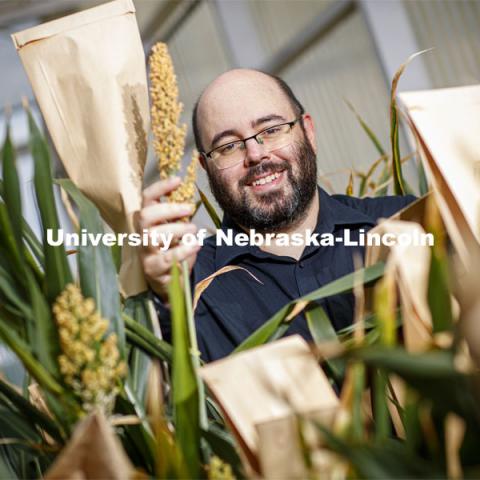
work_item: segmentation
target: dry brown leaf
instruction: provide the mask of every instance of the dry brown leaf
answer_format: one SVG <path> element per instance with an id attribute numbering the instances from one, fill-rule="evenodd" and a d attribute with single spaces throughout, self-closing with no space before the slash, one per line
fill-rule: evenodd
<path id="1" fill-rule="evenodd" d="M 142 423 L 141 419 L 138 416 L 134 415 L 120 415 L 116 416 L 110 417 L 109 422 L 110 420 L 110 425 L 114 427 L 118 426 L 129 425 L 137 425 Z"/>
<path id="2" fill-rule="evenodd" d="M 61 199 L 64 206 L 67 214 L 73 226 L 75 231 L 79 231 L 80 229 L 80 224 L 77 215 L 76 215 L 68 195 L 64 189 L 60 187 Z"/>
<path id="3" fill-rule="evenodd" d="M 397 92 L 398 83 L 404 71 L 410 62 L 417 57 L 434 49 L 430 48 L 415 53 L 409 56 L 407 60 L 403 63 L 395 73 L 392 81 L 391 96 L 391 101 L 394 101 L 396 96 Z"/>
<path id="4" fill-rule="evenodd" d="M 464 477 L 459 453 L 464 437 L 466 429 L 465 421 L 460 417 L 453 413 L 449 413 L 445 419 L 445 445 L 447 465 L 448 478 L 452 480 L 458 480 Z"/>
<path id="5" fill-rule="evenodd" d="M 295 304 L 292 310 L 285 319 L 286 322 L 290 321 L 295 318 L 298 314 L 302 312 L 304 309 L 310 302 L 306 300 L 303 300 L 296 303 Z"/>
<path id="6" fill-rule="evenodd" d="M 228 265 L 220 269 L 196 284 L 195 288 L 193 304 L 193 310 L 195 310 L 199 299 L 202 294 L 209 286 L 214 279 L 218 276 L 231 271 L 236 270 L 242 270 L 247 272 L 253 279 L 261 284 L 263 283 L 244 267 Z"/>
<path id="7" fill-rule="evenodd" d="M 28 387 L 30 401 L 36 408 L 49 417 L 53 419 L 53 417 L 45 401 L 42 391 L 37 383 L 31 383 Z M 49 434 L 42 430 L 42 433 L 46 442 L 50 445 L 56 445 L 55 441 Z"/>

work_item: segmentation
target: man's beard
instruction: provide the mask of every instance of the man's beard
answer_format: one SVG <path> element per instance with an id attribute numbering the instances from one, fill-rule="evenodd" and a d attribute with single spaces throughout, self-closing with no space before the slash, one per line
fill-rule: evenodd
<path id="1" fill-rule="evenodd" d="M 308 140 L 304 138 L 294 149 L 294 161 L 297 171 L 294 176 L 292 163 L 287 161 L 278 162 L 264 161 L 250 168 L 246 175 L 239 182 L 239 194 L 237 198 L 226 184 L 211 171 L 208 176 L 211 189 L 214 196 L 218 203 L 227 215 L 236 223 L 245 228 L 254 229 L 262 233 L 269 232 L 277 232 L 297 224 L 306 216 L 308 207 L 314 196 L 317 186 L 317 175 L 316 156 Z M 254 205 L 245 188 L 247 184 L 251 184 L 255 177 L 266 173 L 270 174 L 282 171 L 285 171 L 290 188 L 285 192 L 285 188 L 255 196 Z"/>

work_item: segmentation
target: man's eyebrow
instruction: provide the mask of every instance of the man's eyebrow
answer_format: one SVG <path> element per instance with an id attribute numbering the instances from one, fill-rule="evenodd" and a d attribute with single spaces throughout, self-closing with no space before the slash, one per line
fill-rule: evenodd
<path id="1" fill-rule="evenodd" d="M 251 122 L 252 129 L 253 128 L 255 128 L 261 126 L 261 125 L 269 122 L 275 120 L 287 122 L 286 118 L 280 115 L 276 114 L 269 114 Z"/>
<path id="2" fill-rule="evenodd" d="M 286 122 L 286 118 L 280 115 L 276 114 L 271 114 L 259 118 L 251 122 L 252 129 L 260 126 L 271 121 L 276 120 Z M 236 131 L 232 129 L 222 131 L 214 136 L 211 142 L 211 147 L 213 148 L 215 144 L 219 142 L 223 138 L 229 136 L 235 136 L 239 134 Z"/>
<path id="3" fill-rule="evenodd" d="M 219 142 L 219 140 L 223 138 L 224 137 L 230 136 L 234 136 L 237 134 L 235 130 L 231 129 L 227 129 L 229 130 L 225 130 L 219 133 L 214 136 L 211 143 L 211 147 L 213 148 L 215 144 Z"/>

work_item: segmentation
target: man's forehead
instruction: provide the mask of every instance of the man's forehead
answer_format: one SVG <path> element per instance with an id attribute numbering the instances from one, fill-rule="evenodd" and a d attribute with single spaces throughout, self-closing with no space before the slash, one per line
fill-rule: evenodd
<path id="1" fill-rule="evenodd" d="M 275 80 L 267 75 L 253 70 L 242 70 L 232 70 L 221 75 L 210 84 L 201 96 L 199 103 L 198 111 L 201 116 L 206 115 L 220 115 L 224 112 L 228 114 L 232 111 L 239 112 L 257 111 L 267 108 L 278 107 L 276 108 L 288 107 L 289 103 L 288 99 Z"/>
<path id="2" fill-rule="evenodd" d="M 235 127 L 237 122 L 243 125 L 247 122 L 249 124 L 258 118 L 272 114 L 279 114 L 288 115 L 292 109 L 288 98 L 274 79 L 260 72 L 248 70 L 233 70 L 221 75 L 209 85 L 200 98 L 198 109 L 198 118 L 205 129 L 203 133 L 208 137 L 217 132 L 213 131 L 222 127 Z M 225 125 L 226 121 L 230 125 Z"/>

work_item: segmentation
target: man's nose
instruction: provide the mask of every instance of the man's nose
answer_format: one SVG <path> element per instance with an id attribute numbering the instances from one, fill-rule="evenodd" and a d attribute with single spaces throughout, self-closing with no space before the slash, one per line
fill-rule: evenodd
<path id="1" fill-rule="evenodd" d="M 249 166 L 260 163 L 264 159 L 268 158 L 268 153 L 265 148 L 265 145 L 259 144 L 255 138 L 250 138 L 245 143 L 245 162 L 246 166 Z"/>

